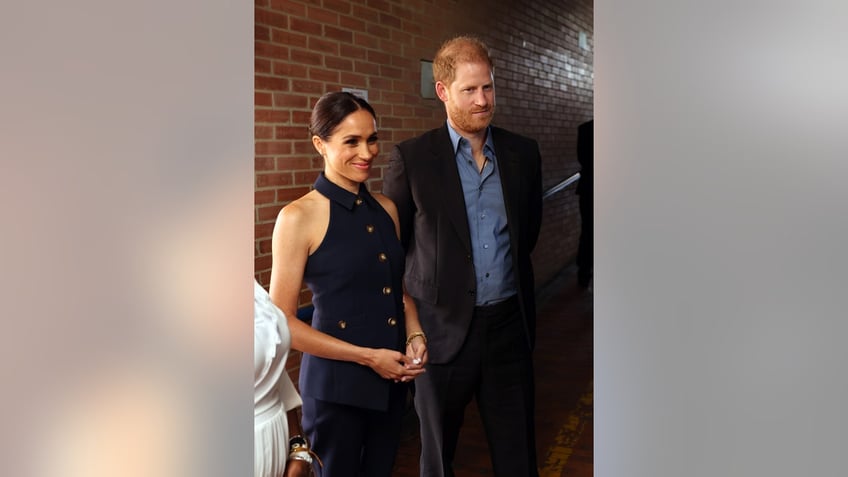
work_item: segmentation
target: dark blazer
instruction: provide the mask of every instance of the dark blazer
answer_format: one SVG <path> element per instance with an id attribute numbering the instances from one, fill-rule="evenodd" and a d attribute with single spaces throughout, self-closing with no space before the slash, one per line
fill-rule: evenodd
<path id="1" fill-rule="evenodd" d="M 384 172 L 383 193 L 393 200 L 398 208 L 402 241 L 407 251 L 405 282 L 408 292 L 416 301 L 422 327 L 428 338 L 429 362 L 436 364 L 448 363 L 461 348 L 467 333 L 475 304 L 476 281 L 473 263 L 470 235 L 461 183 L 448 130 L 445 125 L 415 138 L 402 142 L 393 149 L 388 166 Z M 535 305 L 534 275 L 530 256 L 539 235 L 542 214 L 541 159 L 537 141 L 492 126 L 491 131 L 505 199 L 511 253 L 528 345 L 532 350 L 535 342 Z"/>

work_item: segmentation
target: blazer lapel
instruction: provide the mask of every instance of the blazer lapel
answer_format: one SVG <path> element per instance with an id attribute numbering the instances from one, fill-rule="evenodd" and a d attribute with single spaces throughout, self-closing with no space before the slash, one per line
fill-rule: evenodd
<path id="1" fill-rule="evenodd" d="M 511 238 L 511 243 L 516 247 L 519 234 L 517 232 L 521 226 L 519 214 L 520 207 L 517 201 L 522 197 L 521 188 L 523 182 L 521 178 L 520 156 L 508 143 L 504 143 L 496 127 L 489 129 L 493 135 L 493 141 L 498 162 L 508 224 L 509 233 Z"/>
<path id="2" fill-rule="evenodd" d="M 444 203 L 443 211 L 453 225 L 463 245 L 469 254 L 471 253 L 470 233 L 461 181 L 456 164 L 455 154 L 446 125 L 436 131 L 433 138 L 432 151 L 437 163 L 435 168 L 439 181 L 433 184 L 434 193 L 440 196 Z"/>

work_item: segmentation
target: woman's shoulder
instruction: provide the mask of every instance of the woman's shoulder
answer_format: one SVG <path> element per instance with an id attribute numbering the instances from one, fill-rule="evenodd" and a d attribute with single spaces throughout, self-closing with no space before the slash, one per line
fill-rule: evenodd
<path id="1" fill-rule="evenodd" d="M 307 221 L 318 213 L 322 207 L 327 205 L 328 200 L 317 191 L 313 190 L 284 206 L 280 211 L 278 217 L 278 221 L 302 223 L 303 221 Z"/>
<path id="2" fill-rule="evenodd" d="M 396 207 L 393 201 L 388 197 L 381 193 L 377 192 L 371 192 L 371 194 L 383 208 L 390 212 L 396 211 Z"/>
<path id="3" fill-rule="evenodd" d="M 315 244 L 319 243 L 325 232 L 329 221 L 329 201 L 321 194 L 313 190 L 283 207 L 279 213 L 274 228 L 273 235 L 278 240 L 290 240 L 296 249 L 298 244 L 304 244 L 308 249 L 310 253 L 314 250 Z"/>
<path id="4" fill-rule="evenodd" d="M 398 224 L 398 214 L 397 207 L 391 199 L 384 195 L 380 193 L 372 193 L 372 195 L 377 201 L 385 211 L 394 223 L 397 230 Z"/>

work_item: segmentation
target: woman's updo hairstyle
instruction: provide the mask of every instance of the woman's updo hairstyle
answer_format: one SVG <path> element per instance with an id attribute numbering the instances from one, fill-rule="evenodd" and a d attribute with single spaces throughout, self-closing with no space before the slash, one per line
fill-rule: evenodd
<path id="1" fill-rule="evenodd" d="M 339 124 L 350 114 L 360 109 L 365 109 L 373 116 L 376 122 L 376 115 L 374 110 L 368 102 L 362 98 L 347 92 L 330 92 L 323 95 L 317 102 L 312 111 L 309 128 L 309 132 L 310 136 L 317 136 L 326 142 Z"/>

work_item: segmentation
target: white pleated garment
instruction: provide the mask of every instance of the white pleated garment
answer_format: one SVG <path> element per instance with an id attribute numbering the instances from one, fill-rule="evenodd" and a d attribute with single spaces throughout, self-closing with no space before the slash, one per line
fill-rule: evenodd
<path id="1" fill-rule="evenodd" d="M 255 281 L 254 292 L 255 308 L 254 375 L 255 379 L 254 422 L 255 427 L 254 446 L 254 477 L 278 477 L 283 475 L 288 454 L 289 435 L 287 417 L 287 411 L 300 406 L 302 402 L 285 368 L 285 364 L 290 348 L 291 340 L 285 316 L 271 301 L 270 297 L 263 287 Z"/>

